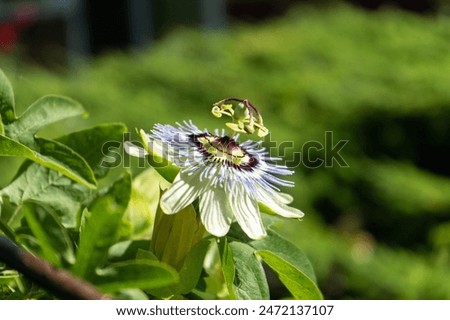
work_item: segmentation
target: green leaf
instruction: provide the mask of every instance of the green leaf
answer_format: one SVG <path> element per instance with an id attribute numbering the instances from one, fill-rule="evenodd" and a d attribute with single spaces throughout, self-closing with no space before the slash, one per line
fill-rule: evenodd
<path id="1" fill-rule="evenodd" d="M 224 240 L 220 245 L 222 267 L 224 272 L 224 276 L 231 299 L 257 300 L 268 299 L 270 298 L 268 285 L 264 271 L 261 264 L 256 257 L 254 249 L 246 244 L 238 242 L 232 242 L 228 244 Z"/>
<path id="2" fill-rule="evenodd" d="M 147 294 L 142 290 L 138 289 L 125 289 L 118 291 L 114 292 L 114 298 L 118 300 L 149 300 L 149 298 Z"/>
<path id="3" fill-rule="evenodd" d="M 229 246 L 227 238 L 220 238 L 219 241 L 219 248 L 222 270 L 223 274 L 226 285 L 229 293 L 230 299 L 238 299 L 236 294 L 233 286 L 235 275 L 235 266 L 233 261 L 233 257 L 230 246 Z"/>
<path id="4" fill-rule="evenodd" d="M 40 164 L 58 171 L 65 175 L 71 179 L 92 188 L 96 188 L 96 182 L 95 177 L 91 169 L 84 159 L 72 149 L 58 142 L 41 138 L 36 138 L 35 134 L 43 127 L 66 118 L 76 116 L 84 113 L 84 110 L 80 104 L 73 100 L 68 98 L 57 96 L 47 96 L 40 99 L 33 103 L 18 119 L 14 113 L 14 102 L 12 88 L 2 72 L 0 75 L 0 115 L 5 124 L 0 127 L 0 155 L 24 157 Z"/>
<path id="5" fill-rule="evenodd" d="M 19 277 L 19 274 L 15 271 L 8 271 L 8 274 L 5 270 L 5 272 L 0 273 L 0 286 L 5 285 L 10 285 L 16 281 Z"/>
<path id="6" fill-rule="evenodd" d="M 89 213 L 85 218 L 84 226 L 80 232 L 80 240 L 75 263 L 72 271 L 77 275 L 83 278 L 90 279 L 94 277 L 96 268 L 102 267 L 107 260 L 108 250 L 117 240 L 119 227 L 130 197 L 131 187 L 131 176 L 127 173 L 124 177 L 115 182 L 109 190 L 104 194 L 98 197 L 89 208 Z"/>
<path id="7" fill-rule="evenodd" d="M 322 295 L 315 283 L 300 270 L 286 260 L 271 251 L 263 250 L 259 250 L 256 252 L 278 275 L 280 280 L 292 294 L 295 299 L 303 299 L 316 300 L 323 299 Z"/>
<path id="8" fill-rule="evenodd" d="M 96 181 L 93 173 L 83 158 L 71 149 L 58 142 L 45 139 L 36 139 L 36 146 L 40 151 L 36 151 L 8 137 L 0 135 L 0 155 L 7 156 L 17 156 L 29 159 L 44 166 L 60 172 L 71 179 L 84 185 L 90 188 L 96 188 Z"/>
<path id="9" fill-rule="evenodd" d="M 93 191 L 90 189 L 69 179 L 65 176 L 58 172 L 34 163 L 30 163 L 21 169 L 22 173 L 10 184 L 0 191 L 0 196 L 7 196 L 11 202 L 17 205 L 21 205 L 25 202 L 30 201 L 46 206 L 51 207 L 60 217 L 62 224 L 67 227 L 75 227 L 76 223 L 76 215 L 84 203 L 86 203 L 93 197 Z"/>
<path id="10" fill-rule="evenodd" d="M 258 250 L 265 250 L 270 251 L 280 257 L 289 262 L 304 273 L 305 275 L 313 281 L 316 281 L 315 273 L 311 264 L 309 260 L 306 256 L 301 249 L 274 231 L 269 228 L 267 232 L 267 236 L 260 240 L 256 240 L 249 243 L 249 245 Z"/>
<path id="11" fill-rule="evenodd" d="M 42 155 L 49 163 L 44 165 L 49 167 L 62 173 L 73 180 L 92 188 L 96 188 L 96 180 L 93 172 L 84 158 L 72 149 L 61 143 L 56 141 L 40 138 L 36 138 L 35 141 L 39 149 L 38 149 Z M 52 167 L 54 163 L 56 167 Z"/>
<path id="12" fill-rule="evenodd" d="M 159 261 L 155 254 L 152 252 L 148 250 L 142 249 L 138 249 L 136 255 L 136 259 L 140 259 L 151 260 Z"/>
<path id="13" fill-rule="evenodd" d="M 257 254 L 261 256 L 266 263 L 277 273 L 281 281 L 296 299 L 322 299 L 322 295 L 316 284 L 316 278 L 311 263 L 304 253 L 296 246 L 269 228 L 268 234 L 264 239 L 253 241 L 249 243 L 252 247 L 258 250 Z M 266 262 L 266 258 L 271 260 Z M 263 255 L 259 254 L 263 251 Z"/>
<path id="14" fill-rule="evenodd" d="M 16 240 L 16 236 L 14 230 L 9 225 L 11 217 L 14 213 L 7 214 L 9 215 L 2 214 L 2 209 L 3 203 L 1 195 L 0 196 L 0 233 L 2 233 L 9 238 L 14 241 Z"/>
<path id="15" fill-rule="evenodd" d="M 311 291 L 302 299 L 321 299 L 322 295 L 316 283 L 316 278 L 311 264 L 305 254 L 295 245 L 278 234 L 269 227 L 279 219 L 271 216 L 264 216 L 265 226 L 269 225 L 266 237 L 260 240 L 250 240 L 234 223 L 232 226 L 229 234 L 240 241 L 248 243 L 252 247 L 258 250 L 271 252 L 274 255 L 281 261 L 292 266 L 296 269 L 296 273 L 300 273 L 303 275 L 301 278 L 302 283 L 297 286 L 304 286 L 306 291 Z M 295 289 L 290 282 L 289 284 L 289 288 L 285 282 L 285 284 L 288 290 Z M 283 275 L 278 272 L 280 271 L 273 269 L 279 276 L 281 281 L 284 282 L 281 278 Z M 298 291 L 291 292 L 294 296 L 298 296 Z M 285 266 L 280 264 L 280 268 Z"/>
<path id="16" fill-rule="evenodd" d="M 151 236 L 153 229 L 153 224 L 155 219 L 157 208 L 159 204 L 160 190 L 160 185 L 166 181 L 152 168 L 148 168 L 133 179 L 131 196 L 129 204 L 124 216 L 124 220 L 128 221 L 131 227 L 130 234 L 130 238 L 139 238 Z"/>
<path id="17" fill-rule="evenodd" d="M 176 287 L 176 291 L 181 294 L 185 294 L 189 292 L 194 289 L 198 282 L 200 278 L 203 268 L 203 264 L 205 257 L 207 251 L 211 244 L 211 240 L 204 239 L 196 244 L 189 253 L 186 258 L 183 266 L 180 271 L 180 283 Z"/>
<path id="18" fill-rule="evenodd" d="M 269 289 L 264 270 L 261 264 L 258 260 L 256 256 L 253 248 L 245 244 L 237 242 L 231 242 L 229 245 L 232 252 L 235 269 L 234 289 L 238 299 L 260 300 L 265 299 L 270 299 Z"/>
<path id="19" fill-rule="evenodd" d="M 110 247 L 108 253 L 108 257 L 109 261 L 115 262 L 135 259 L 137 257 L 139 250 L 148 250 L 150 247 L 150 240 L 140 239 L 142 240 L 132 240 L 122 241 L 117 243 Z"/>
<path id="20" fill-rule="evenodd" d="M 77 102 L 69 98 L 58 96 L 46 96 L 39 99 L 35 102 L 16 120 L 5 127 L 6 135 L 15 139 L 27 145 L 32 143 L 34 135 L 42 128 L 48 125 L 70 117 L 72 117 L 83 114 L 85 112 L 82 106 Z"/>
<path id="21" fill-rule="evenodd" d="M 105 176 L 109 169 L 120 164 L 122 160 L 122 154 L 119 153 L 118 148 L 122 145 L 123 135 L 127 132 L 127 128 L 124 124 L 118 123 L 111 123 L 109 124 L 103 124 L 90 128 L 76 132 L 71 133 L 57 139 L 59 142 L 64 144 L 75 151 L 82 157 L 83 157 L 92 169 L 96 177 L 99 178 Z M 116 148 L 118 150 L 109 150 L 112 148 Z"/>
<path id="22" fill-rule="evenodd" d="M 12 87 L 9 81 L 6 76 L 0 68 L 0 117 L 2 122 L 6 124 L 10 123 L 16 119 L 14 108 L 14 95 Z"/>
<path id="23" fill-rule="evenodd" d="M 99 270 L 98 275 L 93 279 L 93 283 L 101 289 L 107 292 L 113 292 L 125 289 L 152 289 L 159 288 L 171 285 L 178 281 L 178 277 L 177 273 L 174 269 L 167 265 L 157 261 L 147 260 L 135 260 L 111 264 L 106 268 Z"/>
<path id="24" fill-rule="evenodd" d="M 74 263 L 74 253 L 72 243 L 66 229 L 60 224 L 52 212 L 32 203 L 28 203 L 24 208 L 24 215 L 29 226 L 33 234 L 38 241 L 44 258 L 56 267 L 64 267 L 62 258 L 69 263 Z"/>

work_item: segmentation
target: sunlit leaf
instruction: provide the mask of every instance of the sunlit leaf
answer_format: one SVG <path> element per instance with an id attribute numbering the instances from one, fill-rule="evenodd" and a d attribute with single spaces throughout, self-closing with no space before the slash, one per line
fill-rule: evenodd
<path id="1" fill-rule="evenodd" d="M 300 248 L 295 245 L 274 231 L 269 228 L 267 231 L 267 236 L 263 239 L 250 242 L 249 245 L 258 250 L 264 250 L 272 252 L 281 258 L 289 262 L 297 268 L 303 273 L 312 281 L 316 281 L 316 279 L 313 268 L 309 260 Z"/>
<path id="2" fill-rule="evenodd" d="M 229 291 L 230 297 L 235 299 L 254 300 L 268 299 L 270 298 L 267 280 L 263 269 L 255 254 L 255 250 L 253 248 L 246 244 L 238 242 L 232 242 L 228 244 L 225 241 L 220 244 L 220 248 L 222 259 L 222 266 L 224 273 L 224 277 Z"/>
<path id="3" fill-rule="evenodd" d="M 82 106 L 77 102 L 69 98 L 58 96 L 46 96 L 39 99 L 35 102 L 18 118 L 16 120 L 5 127 L 6 135 L 28 145 L 32 144 L 34 135 L 42 128 L 48 125 L 59 121 L 68 118 L 83 114 L 85 112 Z"/>
<path id="4" fill-rule="evenodd" d="M 10 270 L 6 270 L 1 272 L 0 273 L 0 285 L 7 285 L 11 284 L 20 277 L 17 271 Z"/>
<path id="5" fill-rule="evenodd" d="M 10 184 L 0 191 L 0 196 L 7 196 L 12 203 L 19 205 L 31 201 L 51 207 L 60 217 L 61 223 L 67 227 L 74 227 L 76 223 L 76 214 L 81 208 L 83 204 L 90 200 L 94 192 L 90 189 L 69 179 L 65 176 L 58 172 L 34 163 L 29 163 L 29 165 L 22 169 L 22 173 Z"/>
<path id="6" fill-rule="evenodd" d="M 94 175 L 84 159 L 71 149 L 58 142 L 45 139 L 36 139 L 36 145 L 39 149 L 39 151 L 34 150 L 23 144 L 8 137 L 0 135 L 0 155 L 7 156 L 16 156 L 26 158 L 42 165 L 60 172 L 71 179 L 90 188 L 95 188 L 96 182 Z"/>
<path id="7" fill-rule="evenodd" d="M 131 196 L 129 204 L 124 216 L 125 220 L 129 221 L 131 228 L 130 233 L 130 237 L 134 238 L 151 237 L 153 228 L 153 224 L 155 217 L 157 208 L 159 204 L 160 188 L 161 183 L 165 181 L 153 168 L 149 168 L 141 173 L 133 179 Z"/>
<path id="8" fill-rule="evenodd" d="M 268 299 L 270 298 L 268 285 L 265 274 L 261 264 L 258 260 L 256 256 L 253 248 L 245 244 L 237 242 L 231 242 L 229 245 L 231 249 L 235 266 L 235 271 L 234 288 L 238 299 L 248 299 L 255 300 Z"/>
<path id="9" fill-rule="evenodd" d="M 35 137 L 36 133 L 42 128 L 48 125 L 67 118 L 83 114 L 84 110 L 79 103 L 69 98 L 58 96 L 46 96 L 38 100 L 29 107 L 21 116 L 17 118 L 14 111 L 14 98 L 13 91 L 9 82 L 4 73 L 0 69 L 0 120 L 3 122 L 0 128 L 0 155 L 7 156 L 14 156 L 23 157 L 47 167 L 58 171 L 77 182 L 92 188 L 96 188 L 96 180 L 92 171 L 87 162 L 76 152 L 63 144 L 59 142 Z"/>
<path id="10" fill-rule="evenodd" d="M 117 240 L 119 226 L 129 200 L 131 188 L 131 178 L 129 174 L 125 174 L 121 179 L 117 180 L 107 192 L 97 198 L 89 208 L 87 215 L 84 219 L 84 226 L 80 233 L 80 240 L 75 263 L 72 270 L 78 276 L 89 279 L 95 275 L 96 268 L 103 266 L 107 259 L 108 255 L 108 250 Z"/>
<path id="11" fill-rule="evenodd" d="M 286 287 L 288 289 L 295 299 L 308 299 L 315 300 L 323 298 L 321 293 L 316 284 L 300 270 L 286 260 L 271 251 L 263 250 L 258 250 L 256 253 L 261 256 L 265 263 L 275 271 L 278 275 L 280 280 Z"/>
<path id="12" fill-rule="evenodd" d="M 75 151 L 86 160 L 97 178 L 101 178 L 107 173 L 108 169 L 122 165 L 123 158 L 119 148 L 122 143 L 124 133 L 127 133 L 127 128 L 124 124 L 118 123 L 109 123 L 107 124 L 103 124 L 76 132 L 74 132 L 59 138 L 57 140 Z"/>
<path id="13" fill-rule="evenodd" d="M 81 207 L 89 202 L 94 194 L 92 190 L 76 182 L 83 182 L 79 177 L 72 180 L 67 178 L 70 174 L 62 175 L 60 170 L 56 171 L 27 161 L 20 169 L 18 174 L 14 181 L 0 192 L 0 195 L 8 196 L 11 202 L 17 205 L 29 200 L 48 206 L 57 212 L 66 227 L 74 227 L 76 223 L 76 216 Z M 63 137 L 59 142 L 42 139 L 35 139 L 37 143 L 46 155 L 44 159 L 39 159 L 39 162 L 51 159 L 49 166 L 54 168 L 55 158 L 65 167 L 68 165 L 72 168 L 79 166 L 81 171 L 89 167 L 86 162 L 95 169 L 97 173 L 103 175 L 108 168 L 101 168 L 101 162 L 104 156 L 102 152 L 102 145 L 111 139 L 121 139 L 126 127 L 120 124 L 105 124 L 70 134 Z M 26 147 L 21 145 L 22 150 L 30 153 L 31 157 L 36 156 L 35 152 Z M 84 173 L 95 183 L 90 169 Z M 19 143 L 5 137 L 10 142 L 15 146 Z M 78 151 L 87 159 L 81 158 Z M 12 149 L 18 151 L 17 147 Z"/>

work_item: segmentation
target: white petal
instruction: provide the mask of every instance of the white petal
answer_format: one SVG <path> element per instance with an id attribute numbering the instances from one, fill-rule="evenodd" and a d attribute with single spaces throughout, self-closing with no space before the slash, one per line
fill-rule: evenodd
<path id="1" fill-rule="evenodd" d="M 271 211 L 281 216 L 288 218 L 301 218 L 305 215 L 303 212 L 295 208 L 288 206 L 285 202 L 282 196 L 274 191 L 270 193 L 265 190 L 259 189 L 260 193 L 261 199 L 258 200 L 264 205 Z"/>
<path id="2" fill-rule="evenodd" d="M 224 190 L 220 188 L 210 188 L 201 195 L 199 205 L 201 220 L 208 232 L 218 237 L 226 235 L 230 227 L 232 220 L 232 212 L 227 200 Z"/>
<path id="3" fill-rule="evenodd" d="M 266 232 L 262 223 L 257 202 L 249 197 L 241 184 L 235 185 L 235 192 L 228 192 L 228 197 L 231 208 L 233 211 L 237 221 L 245 233 L 252 239 L 260 239 L 266 236 Z"/>
<path id="4" fill-rule="evenodd" d="M 124 144 L 124 150 L 129 154 L 132 156 L 143 158 L 144 157 L 148 154 L 146 150 L 142 148 L 135 145 L 128 141 L 125 141 Z"/>
<path id="5" fill-rule="evenodd" d="M 168 189 L 162 196 L 160 202 L 161 209 L 167 214 L 172 214 L 178 212 L 190 204 L 204 191 L 205 187 L 205 183 L 201 183 L 199 179 L 199 174 L 195 174 L 189 175 L 184 172 L 180 172 L 176 177 L 172 185 Z"/>
<path id="6" fill-rule="evenodd" d="M 279 192 L 275 193 L 277 194 L 279 201 L 283 203 L 288 204 L 292 203 L 294 199 L 290 194 Z"/>

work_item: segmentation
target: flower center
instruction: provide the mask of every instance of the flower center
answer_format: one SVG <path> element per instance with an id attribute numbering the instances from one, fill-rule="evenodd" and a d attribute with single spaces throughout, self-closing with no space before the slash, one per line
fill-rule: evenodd
<path id="1" fill-rule="evenodd" d="M 191 135 L 192 140 L 197 146 L 199 151 L 211 162 L 220 162 L 237 169 L 248 170 L 252 170 L 257 165 L 258 161 L 255 157 L 239 146 L 239 144 L 233 139 L 227 136 L 222 137 L 205 134 L 199 135 Z"/>

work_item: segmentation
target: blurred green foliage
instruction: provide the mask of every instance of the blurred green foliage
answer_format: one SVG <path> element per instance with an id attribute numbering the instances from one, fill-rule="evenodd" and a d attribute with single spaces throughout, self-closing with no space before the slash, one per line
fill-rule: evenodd
<path id="1" fill-rule="evenodd" d="M 287 191 L 295 196 L 295 204 L 307 214 L 303 221 L 282 223 L 279 228 L 302 248 L 310 258 L 316 271 L 320 287 L 326 298 L 387 299 L 450 299 L 450 167 L 445 155 L 450 139 L 450 19 L 443 17 L 421 17 L 398 11 L 363 12 L 348 7 L 322 8 L 299 7 L 285 18 L 257 26 L 236 26 L 223 33 L 205 33 L 189 30 L 179 30 L 148 50 L 134 54 L 116 53 L 85 63 L 65 74 L 56 74 L 24 66 L 10 57 L 0 59 L 1 66 L 9 76 L 16 91 L 16 105 L 26 106 L 44 94 L 55 93 L 70 96 L 83 104 L 90 114 L 89 123 L 120 121 L 131 127 L 150 129 L 154 123 L 169 123 L 191 119 L 198 125 L 212 129 L 221 123 L 209 114 L 212 103 L 229 96 L 247 98 L 260 108 L 274 141 L 293 141 L 293 147 L 278 151 L 296 167 L 296 189 Z M 325 143 L 325 131 L 332 131 L 334 144 L 341 140 L 350 140 L 340 153 L 350 167 L 339 167 L 335 161 L 332 167 L 307 168 L 303 164 L 307 155 L 296 156 L 306 141 Z M 0 159 L 0 186 L 6 185 L 14 171 L 9 168 L 15 165 L 11 159 Z M 73 122 L 56 125 L 42 134 L 52 137 L 72 129 Z M 315 155 L 326 160 L 326 154 L 320 149 Z"/>

